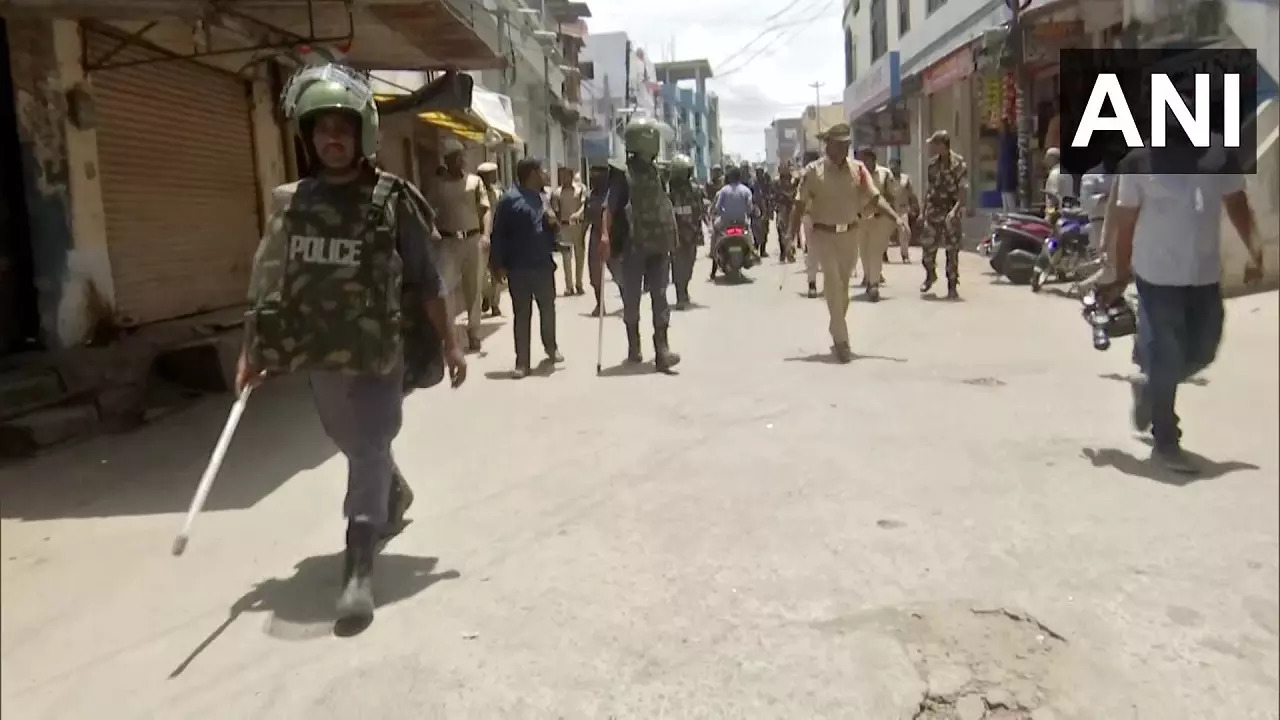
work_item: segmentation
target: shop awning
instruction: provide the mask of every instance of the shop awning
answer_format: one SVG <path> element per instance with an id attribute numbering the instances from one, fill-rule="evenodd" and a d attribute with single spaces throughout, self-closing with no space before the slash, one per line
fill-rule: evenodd
<path id="1" fill-rule="evenodd" d="M 523 144 L 523 140 L 516 133 L 514 114 L 510 98 L 505 95 L 487 90 L 477 86 L 473 91 L 470 112 L 481 119 L 487 127 L 501 137 L 502 142 L 515 145 Z"/>

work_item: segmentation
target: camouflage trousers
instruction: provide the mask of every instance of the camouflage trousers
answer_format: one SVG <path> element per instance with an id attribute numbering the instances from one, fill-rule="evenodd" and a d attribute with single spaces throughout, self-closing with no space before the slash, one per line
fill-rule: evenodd
<path id="1" fill-rule="evenodd" d="M 621 259 L 623 311 L 624 322 L 629 326 L 639 325 L 641 300 L 646 287 L 650 296 L 654 331 L 664 330 L 669 327 L 671 315 L 667 297 L 667 289 L 671 275 L 670 267 L 671 257 L 669 252 L 648 252 L 635 248 L 629 248 Z"/>
<path id="2" fill-rule="evenodd" d="M 949 282 L 957 282 L 959 278 L 958 260 L 962 241 L 962 234 L 958 223 L 952 224 L 943 219 L 926 219 L 923 224 L 920 240 L 922 251 L 922 264 L 928 275 L 937 277 L 936 257 L 939 246 L 945 250 L 945 276 Z"/>

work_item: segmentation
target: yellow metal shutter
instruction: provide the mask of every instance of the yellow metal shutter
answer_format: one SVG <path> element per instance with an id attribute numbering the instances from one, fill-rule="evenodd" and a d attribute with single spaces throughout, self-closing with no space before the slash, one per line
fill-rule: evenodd
<path id="1" fill-rule="evenodd" d="M 232 306 L 244 302 L 252 258 L 260 231 L 257 184 L 247 84 L 238 77 L 188 61 L 169 61 L 93 72 L 91 78 L 98 118 L 97 141 L 109 253 L 114 279 L 117 320 L 125 325 L 142 324 Z M 92 57 L 100 57 L 116 45 L 116 40 L 90 32 Z M 130 48 L 112 58 L 112 62 L 155 57 L 149 50 Z"/>

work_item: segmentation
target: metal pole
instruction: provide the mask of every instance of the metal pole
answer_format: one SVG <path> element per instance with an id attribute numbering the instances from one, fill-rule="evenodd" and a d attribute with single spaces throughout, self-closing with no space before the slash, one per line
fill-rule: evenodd
<path id="1" fill-rule="evenodd" d="M 815 126 L 818 132 L 822 131 L 820 111 L 820 89 L 825 83 L 817 81 L 809 85 L 813 87 L 815 92 L 815 103 L 814 108 Z"/>
<path id="2" fill-rule="evenodd" d="M 1013 60 L 1016 91 L 1017 136 L 1018 156 L 1018 194 L 1020 203 L 1023 208 L 1029 208 L 1032 203 L 1032 177 L 1031 144 L 1032 121 L 1030 102 L 1030 78 L 1026 68 L 1025 29 L 1022 24 L 1022 11 L 1029 5 L 1031 0 L 1006 0 L 1011 10 L 1010 33 L 1013 43 Z"/>

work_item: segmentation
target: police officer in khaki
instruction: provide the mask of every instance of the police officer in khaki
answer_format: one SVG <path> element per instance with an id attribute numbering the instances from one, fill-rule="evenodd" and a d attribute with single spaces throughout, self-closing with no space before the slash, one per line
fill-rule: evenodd
<path id="1" fill-rule="evenodd" d="M 494 279 L 488 268 L 491 245 L 492 217 L 492 209 L 496 208 L 503 191 L 498 182 L 499 167 L 496 163 L 487 161 L 479 165 L 476 172 L 481 179 L 491 211 L 486 216 L 486 223 L 482 240 L 481 257 L 484 267 L 482 289 L 481 314 L 496 317 L 501 316 L 500 303 L 502 283 Z"/>
<path id="2" fill-rule="evenodd" d="M 868 300 L 878 302 L 880 298 L 880 287 L 883 282 L 883 264 L 889 244 L 898 227 L 895 220 L 879 211 L 877 206 L 863 213 L 859 227 L 862 237 L 860 241 L 860 254 Z M 887 203 L 896 210 L 899 188 L 896 179 L 887 167 L 878 165 L 876 152 L 873 148 L 865 147 L 858 153 L 858 158 L 870 174 L 873 183 Z"/>
<path id="3" fill-rule="evenodd" d="M 485 242 L 485 228 L 489 226 L 490 200 L 480 176 L 465 171 L 464 147 L 460 141 L 450 136 L 443 140 L 441 149 L 444 162 L 444 173 L 436 178 L 428 199 L 437 214 L 436 224 L 441 237 L 438 255 L 451 322 L 462 312 L 467 313 L 467 349 L 471 352 L 479 352 L 483 280 L 486 265 L 482 262 L 482 246 Z"/>
<path id="4" fill-rule="evenodd" d="M 846 317 L 849 303 L 850 281 L 855 264 L 861 250 L 859 220 L 862 215 L 877 210 L 898 225 L 906 224 L 879 192 L 865 166 L 849 157 L 851 132 L 849 125 L 841 122 L 820 135 L 825 144 L 825 156 L 806 166 L 801 177 L 789 227 L 794 238 L 806 213 L 812 217 L 811 252 L 816 251 L 820 259 L 823 278 L 823 291 L 830 317 L 829 327 L 836 359 L 844 363 L 852 362 L 854 355 L 850 347 Z"/>

